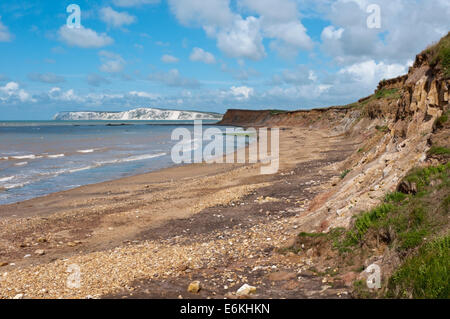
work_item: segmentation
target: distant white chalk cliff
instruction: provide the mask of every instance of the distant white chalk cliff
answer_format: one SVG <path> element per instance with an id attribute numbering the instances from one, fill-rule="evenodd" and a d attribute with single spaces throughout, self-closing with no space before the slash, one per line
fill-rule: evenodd
<path id="1" fill-rule="evenodd" d="M 54 120 L 67 120 L 71 121 L 82 120 L 106 120 L 110 121 L 119 120 L 125 121 L 126 120 L 221 120 L 223 116 L 222 114 L 209 112 L 184 111 L 178 110 L 171 110 L 152 108 L 140 108 L 122 112 L 92 111 L 61 112 L 54 115 Z"/>

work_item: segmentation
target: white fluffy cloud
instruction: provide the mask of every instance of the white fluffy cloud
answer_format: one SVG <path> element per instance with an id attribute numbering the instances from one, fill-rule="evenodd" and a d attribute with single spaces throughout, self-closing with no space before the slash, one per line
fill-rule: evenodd
<path id="1" fill-rule="evenodd" d="M 16 82 L 9 82 L 3 86 L 0 86 L 0 98 L 1 102 L 14 103 L 18 101 L 23 102 L 35 102 L 35 98 L 34 100 L 31 95 L 23 89 L 20 88 L 20 85 Z"/>
<path id="2" fill-rule="evenodd" d="M 260 20 L 251 16 L 244 19 L 240 18 L 236 18 L 232 26 L 222 29 L 218 32 L 210 31 L 210 34 L 214 34 L 217 38 L 217 44 L 220 50 L 229 56 L 235 58 L 245 58 L 253 60 L 259 60 L 265 57 L 266 55 L 265 49 L 262 42 L 263 38 L 260 32 Z"/>
<path id="3" fill-rule="evenodd" d="M 102 50 L 99 53 L 100 58 L 102 62 L 102 64 L 100 67 L 100 71 L 107 73 L 118 73 L 122 72 L 124 68 L 126 63 L 124 59 L 118 54 L 111 52 Z"/>
<path id="4" fill-rule="evenodd" d="M 168 0 L 171 10 L 179 21 L 184 25 L 196 25 L 212 27 L 227 27 L 232 23 L 235 17 L 229 6 L 229 0 L 207 0 L 209 1 L 201 0 Z"/>
<path id="5" fill-rule="evenodd" d="M 140 91 L 131 91 L 130 90 L 129 95 L 141 98 L 152 99 L 158 99 L 159 97 L 159 95 L 151 93 Z"/>
<path id="6" fill-rule="evenodd" d="M 342 74 L 347 74 L 352 76 L 355 81 L 364 83 L 368 85 L 374 85 L 382 79 L 387 79 L 399 76 L 399 75 L 406 74 L 408 69 L 408 65 L 392 64 L 386 64 L 383 62 L 376 63 L 374 60 L 370 60 L 363 62 L 354 64 L 349 66 L 342 69 L 337 73 Z"/>
<path id="7" fill-rule="evenodd" d="M 325 15 L 331 21 L 331 25 L 326 27 L 322 33 L 322 48 L 325 53 L 333 57 L 340 64 L 352 64 L 373 59 L 383 61 L 387 63 L 403 63 L 422 50 L 432 42 L 438 40 L 447 33 L 450 28 L 450 2 L 445 0 L 416 1 L 412 3 L 408 0 L 381 0 L 375 1 L 380 7 L 381 29 L 369 28 L 367 24 L 367 19 L 370 15 L 366 10 L 373 1 L 363 0 L 338 0 L 327 6 L 322 7 L 321 16 Z"/>
<path id="8" fill-rule="evenodd" d="M 203 49 L 196 47 L 192 50 L 190 57 L 190 60 L 194 62 L 202 62 L 206 64 L 212 64 L 216 63 L 216 61 L 214 55 L 211 53 L 203 50 Z"/>
<path id="9" fill-rule="evenodd" d="M 292 0 L 241 0 L 236 3 L 239 10 L 248 11 L 249 15 L 245 16 L 231 9 L 229 0 L 212 0 L 208 1 L 198 0 L 169 0 L 170 8 L 181 24 L 189 26 L 201 26 L 210 37 L 216 38 L 218 48 L 227 55 L 238 59 L 243 58 L 254 60 L 259 60 L 265 57 L 266 53 L 263 43 L 264 36 L 274 41 L 271 47 L 282 53 L 288 51 L 296 53 L 301 49 L 308 50 L 312 49 L 313 44 L 299 18 L 299 13 L 296 2 Z"/>
<path id="10" fill-rule="evenodd" d="M 165 63 L 175 63 L 179 62 L 179 59 L 176 57 L 171 55 L 165 54 L 161 57 L 161 61 Z"/>
<path id="11" fill-rule="evenodd" d="M 70 28 L 66 26 L 68 25 L 63 25 L 59 30 L 59 36 L 60 40 L 71 46 L 75 46 L 83 48 L 98 48 L 106 46 L 111 44 L 115 41 L 104 33 L 99 34 L 95 31 L 91 29 L 81 26 L 81 28 Z"/>
<path id="12" fill-rule="evenodd" d="M 232 96 L 233 96 L 238 100 L 246 100 L 250 98 L 254 93 L 254 89 L 249 87 L 244 86 L 238 87 L 233 86 L 233 87 L 230 88 L 230 92 Z"/>
<path id="13" fill-rule="evenodd" d="M 120 12 L 116 11 L 110 7 L 105 7 L 100 10 L 100 17 L 102 21 L 103 21 L 110 26 L 115 27 L 121 27 L 127 25 L 129 25 L 135 22 L 136 22 L 136 17 L 131 15 L 126 12 Z"/>
<path id="14" fill-rule="evenodd" d="M 283 56 L 296 55 L 299 49 L 310 50 L 313 48 L 313 42 L 307 34 L 307 31 L 299 19 L 299 9 L 296 1 L 290 0 L 239 0 L 240 5 L 248 10 L 252 13 L 257 13 L 260 17 L 260 22 L 263 35 L 268 38 L 275 39 L 271 46 Z"/>
<path id="15" fill-rule="evenodd" d="M 1 20 L 0 19 L 0 42 L 6 42 L 11 41 L 12 37 L 13 37 L 8 28 L 8 27 L 3 24 Z M 0 18 L 1 19 L 1 15 Z"/>

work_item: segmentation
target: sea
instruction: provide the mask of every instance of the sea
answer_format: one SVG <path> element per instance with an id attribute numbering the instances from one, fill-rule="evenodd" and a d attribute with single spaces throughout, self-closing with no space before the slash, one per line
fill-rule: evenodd
<path id="1" fill-rule="evenodd" d="M 0 205 L 18 202 L 85 185 L 102 182 L 149 172 L 176 165 L 171 158 L 172 147 L 181 141 L 171 139 L 173 130 L 182 127 L 186 128 L 194 135 L 193 121 L 74 121 L 2 121 L 0 125 Z M 216 127 L 225 133 L 226 127 L 215 126 L 213 121 L 203 121 L 203 131 L 209 127 Z M 189 143 L 191 152 L 199 147 L 199 143 L 207 144 L 201 139 L 199 141 L 193 138 Z M 245 143 L 235 140 L 235 148 L 245 147 Z"/>

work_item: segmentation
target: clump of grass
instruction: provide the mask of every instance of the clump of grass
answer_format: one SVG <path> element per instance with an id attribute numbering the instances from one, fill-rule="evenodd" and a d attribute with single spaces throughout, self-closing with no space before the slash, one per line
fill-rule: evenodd
<path id="1" fill-rule="evenodd" d="M 450 113 L 450 111 L 446 111 L 446 112 L 441 115 L 441 116 L 436 119 L 436 125 L 439 127 L 443 127 L 444 125 L 448 120 Z"/>
<path id="2" fill-rule="evenodd" d="M 430 150 L 428 152 L 428 156 L 435 155 L 437 155 L 450 156 L 450 149 L 445 147 L 437 146 L 432 146 Z"/>
<path id="3" fill-rule="evenodd" d="M 377 221 L 383 218 L 390 212 L 394 209 L 393 204 L 385 203 L 368 212 L 362 214 L 357 217 L 355 221 L 353 229 L 347 233 L 345 242 L 348 244 L 352 244 L 354 245 L 358 244 L 369 229 L 374 226 Z"/>
<path id="4" fill-rule="evenodd" d="M 270 110 L 270 114 L 272 115 L 283 114 L 281 113 L 285 113 L 288 111 L 283 110 L 279 110 L 275 109 L 274 110 Z"/>
<path id="5" fill-rule="evenodd" d="M 373 234 L 393 233 L 394 237 L 386 240 L 395 248 L 399 250 L 408 250 L 421 245 L 425 237 L 432 232 L 437 223 L 439 227 L 443 226 L 427 215 L 431 212 L 440 211 L 447 212 L 450 201 L 448 194 L 441 198 L 442 202 L 441 208 L 436 208 L 441 204 L 436 204 L 435 193 L 441 189 L 446 188 L 442 191 L 447 192 L 450 185 L 449 181 L 450 163 L 443 165 L 412 170 L 404 179 L 417 184 L 418 194 L 404 194 L 400 192 L 396 192 L 390 193 L 385 196 L 385 202 L 377 207 L 367 212 L 362 213 L 355 218 L 355 222 L 350 230 L 340 232 L 339 236 L 334 236 L 333 246 L 342 253 L 351 252 L 353 248 L 361 244 L 368 239 L 366 237 L 369 232 Z M 436 183 L 433 187 L 430 186 L 431 180 L 440 180 L 440 183 Z"/>
<path id="6" fill-rule="evenodd" d="M 385 198 L 385 202 L 393 202 L 398 203 L 403 201 L 407 196 L 406 194 L 399 192 L 394 192 L 386 194 Z"/>
<path id="7" fill-rule="evenodd" d="M 395 88 L 390 89 L 382 88 L 376 92 L 374 97 L 377 99 L 383 99 L 381 98 L 390 99 L 397 99 L 401 97 L 399 89 Z"/>
<path id="8" fill-rule="evenodd" d="M 446 78 L 450 78 L 450 32 L 444 37 L 436 44 L 427 49 L 425 52 L 430 55 L 430 65 L 435 66 L 441 64 L 445 79 Z"/>
<path id="9" fill-rule="evenodd" d="M 417 185 L 419 193 L 423 191 L 425 187 L 429 185 L 432 177 L 434 177 L 443 180 L 448 180 L 448 173 L 450 169 L 450 162 L 448 163 L 436 166 L 432 166 L 419 169 L 415 169 L 410 172 L 405 178 L 405 180 L 411 183 L 415 183 Z"/>
<path id="10" fill-rule="evenodd" d="M 410 297 L 415 298 L 441 298 L 446 299 L 450 298 L 450 235 L 437 239 L 421 247 L 418 254 L 411 257 L 399 268 L 389 280 L 388 289 L 388 297 L 406 298 Z"/>
<path id="11" fill-rule="evenodd" d="M 341 173 L 340 178 L 343 179 L 351 172 L 351 169 L 347 169 Z"/>
<path id="12" fill-rule="evenodd" d="M 389 130 L 387 126 L 381 126 L 377 125 L 375 126 L 376 130 L 377 130 L 384 133 L 388 132 L 388 130 Z"/>

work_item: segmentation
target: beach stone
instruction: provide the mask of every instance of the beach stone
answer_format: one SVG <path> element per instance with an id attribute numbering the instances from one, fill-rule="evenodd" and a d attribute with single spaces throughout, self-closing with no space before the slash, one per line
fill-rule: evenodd
<path id="1" fill-rule="evenodd" d="M 191 293 L 197 293 L 201 290 L 201 286 L 200 281 L 193 281 L 195 282 L 191 282 L 188 287 L 187 291 Z"/>
<path id="2" fill-rule="evenodd" d="M 45 251 L 41 249 L 39 249 L 34 252 L 35 254 L 40 256 L 45 255 Z"/>
<path id="3" fill-rule="evenodd" d="M 4 262 L 0 262 L 0 267 L 3 267 L 8 265 L 10 263 Z"/>
<path id="4" fill-rule="evenodd" d="M 245 284 L 239 288 L 236 293 L 237 296 L 246 296 L 255 293 L 257 288 L 253 286 L 247 285 L 249 284 Z"/>
<path id="5" fill-rule="evenodd" d="M 37 239 L 37 242 L 42 243 L 46 243 L 47 241 L 47 239 L 43 237 L 41 237 Z"/>
<path id="6" fill-rule="evenodd" d="M 13 299 L 23 299 L 24 295 L 25 294 L 18 294 L 14 296 Z"/>

